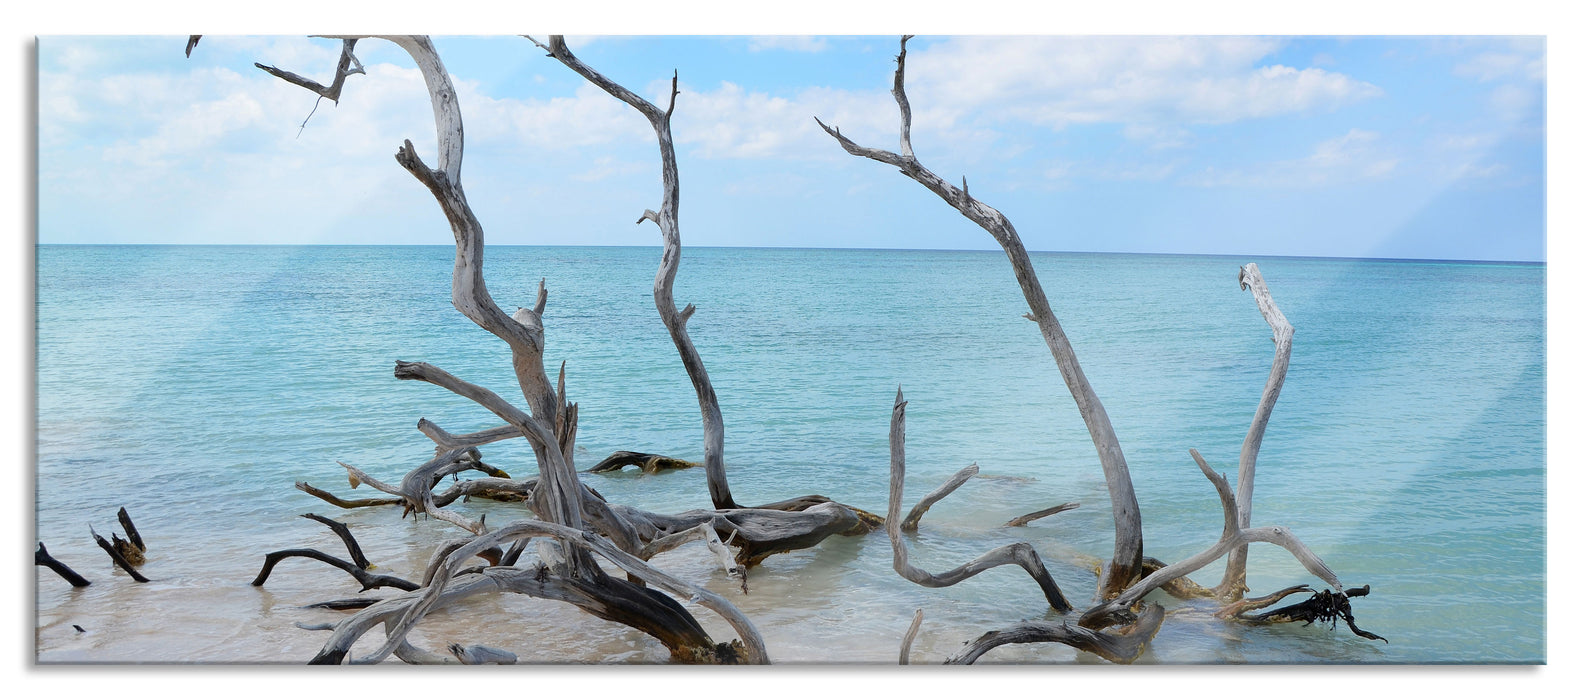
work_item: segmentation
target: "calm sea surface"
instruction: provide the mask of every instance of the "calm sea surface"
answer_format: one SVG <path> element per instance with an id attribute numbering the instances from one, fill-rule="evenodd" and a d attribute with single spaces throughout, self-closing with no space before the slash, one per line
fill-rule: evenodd
<path id="1" fill-rule="evenodd" d="M 337 459 L 392 481 L 433 454 L 415 425 L 424 416 L 455 433 L 496 426 L 493 415 L 437 387 L 392 378 L 395 360 L 428 361 L 506 396 L 517 395 L 506 347 L 449 306 L 452 248 L 446 247 L 38 247 L 37 537 L 95 584 L 80 591 L 38 568 L 36 646 L 41 662 L 305 662 L 328 634 L 296 628 L 346 615 L 299 606 L 358 594 L 351 578 L 318 562 L 287 560 L 262 589 L 249 586 L 267 551 L 306 546 L 344 554 L 330 531 L 297 515 L 313 511 L 348 522 L 379 570 L 416 578 L 435 544 L 461 531 L 440 521 L 403 519 L 394 507 L 342 511 L 292 488 L 300 480 L 353 497 Z M 1545 660 L 1545 276 L 1544 265 L 1035 253 L 1043 285 L 1120 437 L 1137 488 L 1148 554 L 1172 562 L 1211 545 L 1221 531 L 1218 501 L 1186 451 L 1194 447 L 1230 477 L 1273 356 L 1269 329 L 1236 279 L 1239 264 L 1256 261 L 1296 333 L 1290 371 L 1260 457 L 1252 523 L 1288 525 L 1350 585 L 1373 587 L 1354 607 L 1360 626 L 1390 639 L 1384 645 L 1324 625 L 1255 627 L 1220 623 L 1202 606 L 1177 606 L 1140 663 L 1530 663 Z M 930 511 L 910 545 L 914 565 L 941 572 L 1001 543 L 1031 541 L 1079 608 L 1094 588 L 1076 555 L 1108 553 L 1113 533 L 1101 470 L 1078 413 L 1000 252 L 686 249 L 676 299 L 700 307 L 689 326 L 722 401 L 730 482 L 739 501 L 757 504 L 816 492 L 879 513 L 886 505 L 890 405 L 899 384 L 909 403 L 907 505 L 973 461 L 983 473 Z M 696 397 L 650 297 L 659 248 L 491 247 L 485 255 L 488 284 L 502 308 L 530 305 L 539 278 L 549 286 L 546 366 L 567 362 L 568 395 L 582 407 L 576 460 L 583 469 L 617 449 L 702 459 Z M 655 558 L 655 564 L 726 595 L 756 622 L 777 662 L 892 662 L 915 609 L 926 612 L 913 660 L 936 663 L 984 631 L 1051 616 L 1034 583 L 1011 566 L 946 589 L 923 589 L 892 573 L 888 540 L 878 532 L 768 559 L 741 594 L 695 545 Z M 430 616 L 413 638 L 432 649 L 451 641 L 507 647 L 526 661 L 663 662 L 658 642 L 561 605 L 515 596 L 479 600 Z M 609 499 L 667 513 L 709 505 L 702 470 L 654 475 L 585 475 Z M 125 505 L 151 547 L 144 586 L 113 570 L 87 532 L 108 533 Z M 1255 544 L 1249 570 L 1254 595 L 1314 580 L 1280 548 Z M 983 662 L 1098 662 L 1061 645 L 1015 645 L 994 650 Z M 525 440 L 484 447 L 485 460 L 519 476 L 534 472 Z M 1011 517 L 1072 500 L 1082 507 L 1017 529 L 998 528 Z M 519 516 L 521 506 L 475 503 L 458 506 L 500 525 Z M 729 629 L 701 608 L 693 608 L 718 639 Z M 1216 583 L 1218 563 L 1193 578 Z"/>

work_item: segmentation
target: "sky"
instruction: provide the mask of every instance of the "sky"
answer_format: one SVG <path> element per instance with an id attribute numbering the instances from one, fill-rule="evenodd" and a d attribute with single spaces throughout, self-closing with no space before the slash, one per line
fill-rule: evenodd
<path id="1" fill-rule="evenodd" d="M 1008 215 L 1032 250 L 1504 260 L 1545 260 L 1546 40 L 1542 37 L 1080 36 L 921 36 L 909 42 L 907 90 L 914 111 L 913 146 L 922 163 Z M 254 68 L 255 61 L 329 82 L 340 51 L 337 39 L 207 36 L 184 58 L 185 36 L 43 36 L 38 43 L 39 243 L 449 244 L 448 227 L 428 192 L 390 157 L 405 138 L 433 163 L 432 113 L 420 75 L 404 50 L 372 38 L 356 46 L 367 74 L 349 76 L 338 106 Z M 682 237 L 685 245 L 993 249 L 995 241 L 920 186 L 882 164 L 850 156 L 816 126 L 815 115 L 862 144 L 896 150 L 900 118 L 890 90 L 898 36 L 572 36 L 567 43 L 584 62 L 654 101 L 664 99 L 673 70 L 681 83 L 672 127 L 680 165 Z M 467 139 L 462 181 L 491 244 L 659 245 L 657 229 L 632 223 L 660 202 L 659 159 L 653 131 L 636 111 L 608 96 L 520 37 L 437 37 L 435 43 L 457 86 Z"/>

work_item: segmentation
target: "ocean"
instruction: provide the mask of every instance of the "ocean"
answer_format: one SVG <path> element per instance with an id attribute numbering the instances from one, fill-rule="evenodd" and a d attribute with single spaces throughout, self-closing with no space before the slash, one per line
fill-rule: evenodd
<path id="1" fill-rule="evenodd" d="M 46 569 L 36 568 L 35 646 L 39 662 L 305 663 L 328 634 L 299 628 L 348 614 L 300 606 L 359 595 L 350 576 L 314 561 L 286 560 L 262 588 L 249 586 L 268 551 L 309 546 L 344 555 L 332 532 L 298 514 L 314 512 L 347 522 L 380 572 L 417 578 L 435 545 L 462 532 L 442 521 L 401 519 L 399 507 L 341 510 L 292 488 L 298 480 L 353 498 L 339 460 L 391 481 L 434 454 L 416 426 L 422 416 L 457 434 L 499 424 L 488 412 L 435 386 L 393 379 L 395 360 L 424 361 L 518 399 L 507 347 L 449 306 L 450 246 L 39 246 L 37 250 L 36 538 L 94 584 L 76 591 Z M 1213 544 L 1223 521 L 1216 496 L 1187 453 L 1194 447 L 1230 479 L 1274 354 L 1269 329 L 1236 278 L 1241 263 L 1256 262 L 1295 332 L 1290 370 L 1260 455 L 1252 524 L 1289 526 L 1351 586 L 1370 585 L 1372 594 L 1353 603 L 1358 625 L 1390 640 L 1372 642 L 1326 624 L 1255 626 L 1218 622 L 1205 604 L 1178 604 L 1139 663 L 1542 663 L 1545 659 L 1545 266 L 1541 264 L 1157 255 L 1033 253 L 1043 286 L 1121 440 L 1141 507 L 1146 554 L 1173 562 Z M 816 494 L 883 514 L 888 486 L 888 422 L 897 386 L 908 402 L 906 507 L 972 462 L 982 473 L 932 509 L 909 544 L 913 564 L 939 573 L 1006 542 L 1030 541 L 1078 608 L 1091 600 L 1095 579 L 1078 558 L 1109 553 L 1113 536 L 1107 493 L 1092 444 L 1001 252 L 686 248 L 674 294 L 699 308 L 688 326 L 720 396 L 731 490 L 745 504 Z M 659 247 L 503 247 L 486 250 L 485 277 L 500 307 L 530 306 L 540 277 L 548 286 L 546 367 L 565 365 L 569 398 L 581 405 L 576 465 L 584 470 L 617 449 L 702 460 L 701 422 L 693 389 L 652 304 Z M 977 635 L 1027 619 L 1056 619 L 1031 579 L 1006 566 L 945 589 L 923 589 L 892 572 L 889 540 L 876 532 L 772 557 L 752 571 L 744 594 L 694 544 L 655 558 L 653 564 L 723 594 L 755 621 L 776 663 L 892 663 L 915 610 L 925 611 L 912 663 L 938 663 Z M 513 596 L 479 599 L 429 616 L 411 639 L 431 650 L 452 641 L 506 647 L 526 662 L 663 663 L 668 654 L 655 640 L 556 603 Z M 709 506 L 702 469 L 647 475 L 582 475 L 608 499 L 666 513 Z M 114 571 L 87 531 L 109 534 L 124 505 L 148 543 L 147 585 Z M 1253 544 L 1248 570 L 1252 596 L 1315 580 L 1279 547 Z M 1001 646 L 979 663 L 1104 663 L 1059 644 Z M 535 472 L 525 440 L 485 445 L 484 460 L 519 477 Z M 496 526 L 522 516 L 521 505 L 475 502 L 455 506 Z M 1082 506 L 1017 529 L 999 527 L 1014 516 L 1073 500 Z M 698 606 L 689 606 L 719 641 L 729 628 Z M 1192 576 L 1216 584 L 1222 563 Z"/>

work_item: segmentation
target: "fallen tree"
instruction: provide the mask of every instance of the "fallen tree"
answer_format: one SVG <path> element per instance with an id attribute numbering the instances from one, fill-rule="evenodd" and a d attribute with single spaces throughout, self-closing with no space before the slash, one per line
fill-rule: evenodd
<path id="1" fill-rule="evenodd" d="M 1336 589 L 1316 592 L 1308 602 L 1255 618 L 1259 622 L 1344 620 L 1360 637 L 1383 639 L 1355 627 L 1347 596 L 1368 590 L 1343 588 L 1337 575 L 1284 526 L 1249 528 L 1256 456 L 1288 367 L 1293 329 L 1276 305 L 1255 263 L 1241 267 L 1238 280 L 1243 290 L 1251 290 L 1261 313 L 1273 331 L 1277 355 L 1242 449 L 1236 494 L 1232 495 L 1224 477 L 1214 472 L 1194 448 L 1190 453 L 1219 495 L 1226 522 L 1219 541 L 1203 552 L 1171 565 L 1143 556 L 1141 516 L 1122 448 L 1101 402 L 1090 385 L 1038 279 L 1030 257 L 1012 223 L 1001 212 L 971 196 L 964 177 L 959 189 L 923 166 L 914 153 L 911 141 L 912 112 L 904 87 L 907 36 L 902 38 L 891 91 L 900 111 L 900 153 L 860 145 L 815 117 L 816 123 L 848 153 L 895 167 L 987 231 L 1004 250 L 1030 310 L 1025 317 L 1037 324 L 1093 441 L 1111 499 L 1115 536 L 1112 557 L 1099 565 L 1096 595 L 1101 603 L 1060 623 L 1024 622 L 1006 631 L 988 632 L 947 663 L 971 663 L 993 647 L 1010 643 L 1057 642 L 1100 655 L 1110 661 L 1129 663 L 1139 656 L 1162 622 L 1164 611 L 1142 599 L 1159 588 L 1179 597 L 1212 597 L 1234 608 L 1245 591 L 1245 551 L 1249 542 L 1270 542 L 1284 547 L 1313 574 Z M 928 587 L 950 586 L 990 566 L 1018 563 L 1034 575 L 1055 613 L 1075 614 L 1027 542 L 1001 547 L 948 574 L 934 576 L 910 566 L 896 519 L 904 481 L 904 399 L 898 390 L 892 418 L 891 441 L 890 533 L 896 571 L 904 578 Z M 1208 590 L 1185 577 L 1227 555 L 1231 558 L 1220 586 Z M 1059 506 L 1006 523 L 1010 527 L 1065 508 Z M 931 503 L 949 492 L 946 488 L 924 498 Z M 1220 615 L 1224 619 L 1249 620 L 1238 612 Z M 905 648 L 909 647 L 914 631 L 908 633 Z M 1118 626 L 1114 634 L 1101 631 Z"/>

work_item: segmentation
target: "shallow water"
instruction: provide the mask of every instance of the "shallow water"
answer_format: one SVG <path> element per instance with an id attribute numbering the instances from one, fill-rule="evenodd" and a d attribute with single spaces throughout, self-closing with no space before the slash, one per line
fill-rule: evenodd
<path id="1" fill-rule="evenodd" d="M 358 594 L 351 578 L 313 561 L 287 560 L 263 588 L 248 586 L 268 550 L 307 546 L 342 552 L 331 532 L 297 514 L 316 511 L 348 523 L 380 570 L 415 578 L 435 544 L 460 532 L 443 522 L 400 520 L 398 508 L 342 511 L 291 488 L 300 480 L 352 497 L 337 459 L 391 480 L 432 455 L 432 444 L 413 427 L 420 416 L 460 433 L 498 423 L 481 409 L 436 387 L 393 379 L 394 360 L 425 360 L 507 396 L 515 394 L 506 347 L 449 307 L 450 247 L 271 247 L 39 246 L 37 537 L 95 584 L 80 591 L 38 568 L 36 649 L 41 662 L 304 662 L 327 634 L 295 628 L 345 615 L 298 606 Z M 1545 270 L 1544 265 L 1035 253 L 1042 282 L 1125 448 L 1143 514 L 1147 553 L 1170 562 L 1211 545 L 1221 526 L 1217 500 L 1186 452 L 1192 446 L 1230 477 L 1273 355 L 1267 327 L 1236 279 L 1239 264 L 1255 260 L 1296 332 L 1291 368 L 1260 455 L 1253 523 L 1288 525 L 1350 585 L 1371 584 L 1373 595 L 1354 602 L 1359 625 L 1390 639 L 1387 645 L 1323 627 L 1225 625 L 1192 605 L 1170 617 L 1140 663 L 1533 663 L 1545 659 Z M 909 402 L 907 505 L 973 461 L 983 473 L 930 511 L 910 545 L 913 564 L 939 572 L 1004 542 L 1031 541 L 1079 606 L 1094 586 L 1077 555 L 1108 553 L 1113 533 L 1102 475 L 1082 422 L 1000 252 L 687 249 L 675 296 L 700 307 L 689 326 L 722 400 L 731 488 L 744 504 L 817 493 L 880 513 L 886 504 L 888 417 L 897 384 Z M 701 430 L 694 394 L 650 298 L 658 248 L 495 247 L 485 257 L 491 292 L 505 309 L 528 304 L 540 276 L 549 286 L 546 366 L 567 362 L 569 397 L 580 404 L 579 466 L 622 448 L 701 459 Z M 915 609 L 926 611 L 913 662 L 937 662 L 982 632 L 1050 614 L 1035 585 L 1017 568 L 1000 568 L 948 589 L 921 589 L 891 572 L 889 542 L 878 533 L 773 557 L 752 572 L 745 596 L 694 545 L 656 558 L 657 565 L 727 596 L 754 620 L 776 662 L 891 663 Z M 516 597 L 475 600 L 429 617 L 413 638 L 430 649 L 451 641 L 505 647 L 532 662 L 663 662 L 658 642 L 560 605 Z M 701 469 L 658 475 L 586 475 L 610 499 L 666 513 L 708 505 Z M 124 505 L 151 546 L 143 586 L 112 570 L 86 530 L 111 531 Z M 1253 546 L 1250 567 L 1254 594 L 1313 580 L 1279 548 Z M 983 662 L 1098 663 L 1098 658 L 1057 645 L 1018 645 L 994 650 Z M 484 459 L 519 476 L 533 471 L 526 443 L 487 445 Z M 1012 530 L 997 527 L 1012 517 L 1071 500 L 1082 507 Z M 461 507 L 498 525 L 520 516 L 519 505 L 472 503 Z M 718 618 L 693 607 L 710 632 L 729 638 Z M 1221 564 L 1193 577 L 1216 582 Z"/>

